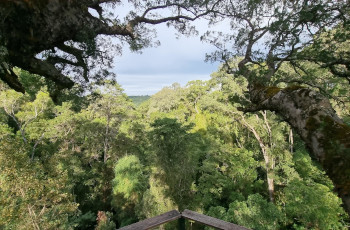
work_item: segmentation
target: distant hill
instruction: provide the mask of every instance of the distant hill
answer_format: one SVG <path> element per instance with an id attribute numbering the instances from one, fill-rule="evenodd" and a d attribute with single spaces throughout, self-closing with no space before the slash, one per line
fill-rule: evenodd
<path id="1" fill-rule="evenodd" d="M 129 98 L 133 101 L 136 106 L 138 106 L 142 103 L 148 100 L 151 96 L 147 95 L 144 95 L 140 96 L 129 96 Z"/>

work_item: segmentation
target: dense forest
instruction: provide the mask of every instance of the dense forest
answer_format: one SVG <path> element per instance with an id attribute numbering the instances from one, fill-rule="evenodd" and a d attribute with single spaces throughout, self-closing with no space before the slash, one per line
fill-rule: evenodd
<path id="1" fill-rule="evenodd" d="M 63 96 L 60 105 L 55 105 L 49 95 L 44 79 L 20 70 L 16 70 L 26 89 L 26 94 L 16 92 L 1 84 L 1 128 L 0 145 L 1 195 L 0 223 L 2 229 L 55 229 L 113 229 L 175 209 L 182 210 L 186 208 L 254 229 L 344 229 L 350 224 L 338 196 L 332 192 L 334 186 L 319 165 L 312 161 L 304 144 L 286 122 L 268 110 L 248 115 L 236 109 L 246 103 L 247 80 L 240 76 L 233 76 L 220 69 L 207 81 L 191 81 L 183 88 L 177 83 L 158 92 L 137 108 L 116 82 L 106 82 L 103 91 L 97 89 L 88 95 L 77 94 L 78 90 L 67 90 Z M 342 85 L 334 84 L 328 89 L 337 95 L 346 89 Z M 349 121 L 349 103 L 345 109 L 339 109 L 341 115 Z M 280 71 L 289 71 L 288 65 Z M 175 229 L 172 224 L 166 229 Z"/>
<path id="2" fill-rule="evenodd" d="M 139 1 L 99 0 L 67 1 L 45 0 L 6 0 L 0 2 L 0 229 L 115 229 L 175 209 L 180 211 L 188 209 L 253 229 L 347 229 L 350 225 L 350 5 L 348 0 L 333 1 L 329 0 L 264 1 L 256 0 L 151 0 Z M 203 19 L 210 29 L 199 38 L 215 47 L 216 51 L 206 56 L 206 60 L 221 63 L 208 81 L 190 81 L 184 86 L 174 83 L 143 101 L 134 101 L 124 93 L 113 71 L 113 57 L 122 53 L 122 49 L 127 43 L 133 52 L 156 45 L 154 26 L 165 23 L 182 35 L 198 36 L 192 20 Z M 189 229 L 207 229 L 201 225 L 187 222 Z M 126 16 L 119 17 L 119 8 L 125 6 Z M 160 228 L 175 229 L 175 225 L 170 223 Z M 220 30 L 224 24 L 228 29 Z"/>

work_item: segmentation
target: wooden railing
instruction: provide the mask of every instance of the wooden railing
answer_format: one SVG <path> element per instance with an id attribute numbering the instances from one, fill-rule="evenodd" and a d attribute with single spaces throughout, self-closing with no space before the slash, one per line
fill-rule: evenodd
<path id="1" fill-rule="evenodd" d="M 173 210 L 155 217 L 151 218 L 120 228 L 119 230 L 146 230 L 154 228 L 166 223 L 178 220 L 179 225 L 178 230 L 185 230 L 185 219 L 191 220 L 212 227 L 219 229 L 226 230 L 249 230 L 249 229 L 212 217 L 197 213 L 186 209 L 181 213 L 176 210 Z"/>

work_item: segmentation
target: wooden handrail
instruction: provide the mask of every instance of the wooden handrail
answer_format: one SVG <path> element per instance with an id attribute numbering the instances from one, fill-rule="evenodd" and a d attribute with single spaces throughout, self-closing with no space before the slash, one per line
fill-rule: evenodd
<path id="1" fill-rule="evenodd" d="M 232 223 L 221 220 L 216 218 L 201 214 L 198 213 L 190 210 L 185 209 L 181 214 L 181 216 L 187 219 L 195 221 L 206 225 L 212 227 L 219 229 L 226 230 L 250 230 L 246 228 Z"/>
<path id="2" fill-rule="evenodd" d="M 177 210 L 173 210 L 155 217 L 144 220 L 127 226 L 121 228 L 118 230 L 145 230 L 157 227 L 158 226 L 181 218 L 181 212 L 180 214 Z"/>
<path id="3" fill-rule="evenodd" d="M 205 215 L 186 209 L 181 214 L 177 210 L 173 210 L 155 217 L 144 220 L 121 228 L 118 230 L 145 230 L 154 228 L 158 226 L 178 219 L 183 218 L 198 222 L 208 226 L 223 230 L 248 230 L 250 229 L 231 223 L 212 217 Z"/>

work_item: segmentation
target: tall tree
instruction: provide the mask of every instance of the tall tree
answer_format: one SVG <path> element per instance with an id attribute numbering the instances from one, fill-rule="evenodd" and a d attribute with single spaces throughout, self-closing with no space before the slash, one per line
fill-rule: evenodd
<path id="1" fill-rule="evenodd" d="M 273 156 L 272 156 L 270 152 L 271 152 L 270 148 L 272 147 L 272 138 L 271 129 L 269 123 L 267 119 L 266 111 L 262 112 L 264 120 L 266 131 L 268 134 L 268 143 L 265 143 L 255 128 L 246 121 L 244 116 L 242 114 L 241 119 L 242 124 L 252 132 L 255 138 L 258 142 L 260 147 L 261 152 L 262 152 L 265 163 L 266 172 L 269 196 L 271 202 L 274 202 L 274 184 L 273 173 L 275 165 L 275 160 Z M 258 115 L 256 120 L 259 120 Z"/>
<path id="2" fill-rule="evenodd" d="M 203 144 L 199 136 L 194 133 L 190 133 L 189 131 L 192 127 L 190 125 L 184 127 L 175 119 L 164 118 L 155 120 L 151 126 L 155 128 L 150 132 L 150 137 L 154 146 L 155 156 L 156 154 L 155 163 L 163 172 L 160 178 L 168 187 L 166 193 L 166 195 L 174 200 L 177 205 L 179 210 L 184 210 L 185 208 L 193 206 L 192 199 L 193 201 L 193 184 L 195 179 L 198 162 L 202 154 Z"/>
<path id="3" fill-rule="evenodd" d="M 268 111 L 266 116 L 268 125 L 265 124 L 264 114 L 259 113 L 245 116 L 246 123 L 258 134 L 260 141 L 267 150 L 268 158 L 273 160 L 274 166 L 273 177 L 270 170 L 270 176 L 273 180 L 275 192 L 275 204 L 265 202 L 270 195 L 265 191 L 268 186 L 268 179 L 266 173 L 266 164 L 259 141 L 255 141 L 251 131 L 244 126 L 241 114 L 235 107 L 244 105 L 247 101 L 244 95 L 247 90 L 247 81 L 241 76 L 234 78 L 221 69 L 220 71 L 212 74 L 212 79 L 208 82 L 212 88 L 204 96 L 199 105 L 202 113 L 206 114 L 207 126 L 207 134 L 211 141 L 209 145 L 211 149 L 208 152 L 201 168 L 203 172 L 198 182 L 198 194 L 207 214 L 254 229 L 300 228 L 340 229 L 345 226 L 341 224 L 344 212 L 341 206 L 341 200 L 331 191 L 334 187 L 330 181 L 319 168 L 317 162 L 312 162 L 299 138 L 295 137 L 293 152 L 289 151 L 290 147 L 288 142 L 289 128 L 279 117 Z M 303 189 L 308 187 L 307 191 Z"/>
<path id="4" fill-rule="evenodd" d="M 249 82 L 248 90 L 251 104 L 241 109 L 247 112 L 255 112 L 263 110 L 275 111 L 293 127 L 307 145 L 313 155 L 321 164 L 336 186 L 336 190 L 350 214 L 350 154 L 350 127 L 342 121 L 334 110 L 323 87 L 315 87 L 300 77 L 293 82 L 297 86 L 292 86 L 287 76 L 282 79 L 278 72 L 283 63 L 289 63 L 292 67 L 292 71 L 299 73 L 305 71 L 300 61 L 309 61 L 328 71 L 332 74 L 332 79 L 336 79 L 346 85 L 349 80 L 350 59 L 348 42 L 349 38 L 349 1 L 310 1 L 306 0 L 294 1 L 256 1 L 244 0 L 242 1 L 221 1 L 222 6 L 217 14 L 222 17 L 213 17 L 213 22 L 223 19 L 231 19 L 231 33 L 227 34 L 221 33 L 217 34 L 208 32 L 204 38 L 216 46 L 219 50 L 207 58 L 214 60 L 220 59 L 226 62 L 227 70 L 243 75 Z M 230 66 L 229 59 L 235 57 L 242 57 L 237 66 Z"/>

